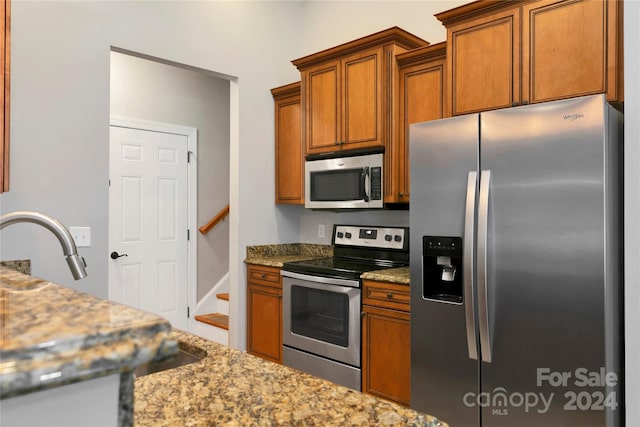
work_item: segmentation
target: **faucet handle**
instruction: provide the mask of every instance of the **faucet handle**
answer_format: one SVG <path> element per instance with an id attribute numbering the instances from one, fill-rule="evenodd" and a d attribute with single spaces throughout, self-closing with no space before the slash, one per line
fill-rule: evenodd
<path id="1" fill-rule="evenodd" d="M 115 260 L 121 257 L 128 256 L 128 254 L 118 254 L 118 252 L 114 251 L 110 254 L 110 258 Z"/>

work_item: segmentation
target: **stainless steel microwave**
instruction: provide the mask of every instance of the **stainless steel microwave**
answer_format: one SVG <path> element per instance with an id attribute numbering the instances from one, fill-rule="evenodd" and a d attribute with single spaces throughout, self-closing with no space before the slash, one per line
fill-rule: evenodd
<path id="1" fill-rule="evenodd" d="M 315 209 L 325 208 L 330 209 L 353 208 L 357 209 L 378 208 L 383 208 L 383 153 L 377 153 L 344 157 L 305 161 L 305 207 Z"/>

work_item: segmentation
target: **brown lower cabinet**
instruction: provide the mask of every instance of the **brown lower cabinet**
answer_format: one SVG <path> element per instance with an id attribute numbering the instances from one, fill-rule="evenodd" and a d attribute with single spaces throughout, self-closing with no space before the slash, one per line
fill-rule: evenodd
<path id="1" fill-rule="evenodd" d="M 282 363 L 282 286 L 280 272 L 280 268 L 248 264 L 247 270 L 247 353 L 278 363 Z"/>
<path id="2" fill-rule="evenodd" d="M 362 353 L 362 391 L 406 406 L 410 405 L 410 316 L 409 301 L 410 297 L 408 285 L 363 280 Z"/>

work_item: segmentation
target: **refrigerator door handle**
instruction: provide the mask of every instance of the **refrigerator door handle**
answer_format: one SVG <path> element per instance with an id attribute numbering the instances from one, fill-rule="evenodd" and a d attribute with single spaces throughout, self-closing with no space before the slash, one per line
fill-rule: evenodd
<path id="1" fill-rule="evenodd" d="M 478 205 L 478 252 L 477 257 L 478 275 L 477 279 L 478 287 L 478 311 L 480 335 L 480 347 L 483 362 L 491 363 L 492 355 L 489 316 L 487 280 L 487 245 L 488 231 L 489 201 L 491 173 L 489 169 L 481 171 L 479 200 Z"/>
<path id="2" fill-rule="evenodd" d="M 476 335 L 476 328 L 474 310 L 475 305 L 473 289 L 474 271 L 474 251 L 475 211 L 477 180 L 477 171 L 469 171 L 468 176 L 466 199 L 465 218 L 463 245 L 463 280 L 466 330 L 469 359 L 477 360 L 478 358 Z"/>

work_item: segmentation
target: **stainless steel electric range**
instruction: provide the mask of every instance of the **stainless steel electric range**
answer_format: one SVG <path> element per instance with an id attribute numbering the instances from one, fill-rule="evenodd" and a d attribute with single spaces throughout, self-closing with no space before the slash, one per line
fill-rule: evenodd
<path id="1" fill-rule="evenodd" d="M 332 240 L 334 247 L 334 257 L 285 263 L 281 271 L 283 278 L 283 364 L 357 390 L 361 390 L 361 276 L 364 272 L 409 265 L 409 227 L 397 227 L 334 225 Z"/>

